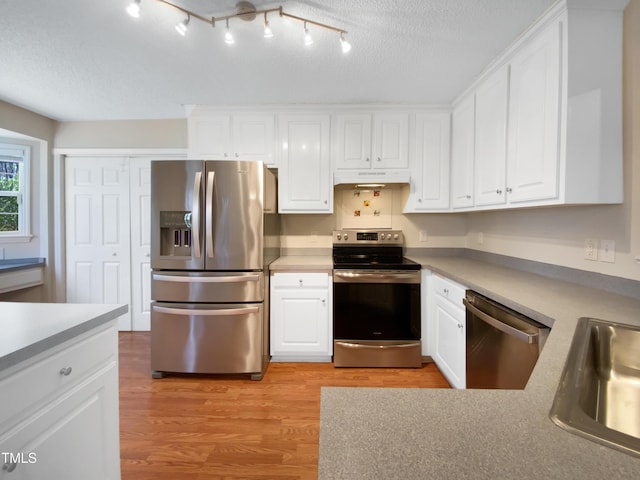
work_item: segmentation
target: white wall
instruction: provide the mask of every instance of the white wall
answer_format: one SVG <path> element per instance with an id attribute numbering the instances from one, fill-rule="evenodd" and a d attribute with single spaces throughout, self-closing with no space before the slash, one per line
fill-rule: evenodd
<path id="1" fill-rule="evenodd" d="M 468 230 L 466 243 L 469 248 L 633 279 L 640 280 L 640 262 L 634 259 L 640 255 L 640 0 L 631 0 L 626 8 L 624 17 L 623 96 L 624 201 L 623 205 L 566 207 L 474 213 L 468 215 Z M 616 249 L 615 264 L 584 260 L 584 243 L 586 238 L 614 240 Z M 479 242 L 480 232 L 483 242 Z"/>

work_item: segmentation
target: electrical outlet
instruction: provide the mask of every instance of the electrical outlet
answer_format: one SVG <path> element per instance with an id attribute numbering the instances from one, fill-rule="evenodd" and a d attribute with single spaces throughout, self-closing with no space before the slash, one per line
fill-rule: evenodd
<path id="1" fill-rule="evenodd" d="M 600 261 L 605 262 L 611 263 L 615 263 L 615 240 L 601 240 L 600 242 L 599 257 Z"/>
<path id="2" fill-rule="evenodd" d="M 423 230 L 420 230 L 419 233 L 419 241 L 422 242 L 427 242 L 428 240 L 428 236 L 427 231 Z"/>
<path id="3" fill-rule="evenodd" d="M 586 239 L 585 242 L 584 258 L 588 260 L 594 261 L 598 261 L 598 240 L 594 239 Z"/>

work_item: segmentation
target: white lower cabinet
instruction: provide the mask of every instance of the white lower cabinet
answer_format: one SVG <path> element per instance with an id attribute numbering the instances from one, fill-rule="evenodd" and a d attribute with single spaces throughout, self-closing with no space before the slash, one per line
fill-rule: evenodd
<path id="1" fill-rule="evenodd" d="M 427 321 L 428 327 L 427 334 L 431 336 L 428 344 L 431 350 L 430 354 L 440 370 L 454 388 L 464 389 L 466 385 L 466 311 L 462 302 L 465 295 L 466 287 L 438 275 L 432 275 L 429 280 L 430 290 L 428 296 L 428 317 Z"/>
<path id="2" fill-rule="evenodd" d="M 270 314 L 271 312 L 270 347 L 272 361 L 317 361 L 326 362 L 331 361 L 333 350 L 332 299 L 332 278 L 329 273 L 300 273 L 285 272 L 272 274 L 271 279 Z"/>
<path id="3" fill-rule="evenodd" d="M 17 479 L 62 478 L 70 480 L 103 479 L 120 479 L 117 346 L 117 326 L 114 320 L 106 329 L 102 326 L 76 340 L 71 340 L 40 355 L 36 361 L 26 360 L 0 375 L 0 400 L 3 408 L 0 414 L 0 449 L 3 454 L 0 478 Z"/>

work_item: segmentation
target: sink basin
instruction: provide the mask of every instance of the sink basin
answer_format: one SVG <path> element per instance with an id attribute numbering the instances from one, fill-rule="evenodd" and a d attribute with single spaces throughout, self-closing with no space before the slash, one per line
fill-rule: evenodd
<path id="1" fill-rule="evenodd" d="M 640 327 L 627 325 L 590 318 L 581 318 L 578 323 L 550 414 L 552 420 L 561 427 L 573 433 L 636 456 L 640 456 Z"/>

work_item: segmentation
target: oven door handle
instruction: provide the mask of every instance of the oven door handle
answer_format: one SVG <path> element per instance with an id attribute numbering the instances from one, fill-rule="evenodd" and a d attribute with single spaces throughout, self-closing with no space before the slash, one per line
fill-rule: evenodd
<path id="1" fill-rule="evenodd" d="M 533 344 L 538 343 L 538 333 L 531 333 L 524 331 L 502 322 L 500 320 L 496 319 L 482 311 L 473 305 L 466 299 L 463 299 L 463 303 L 470 312 L 488 324 L 506 334 L 514 337 L 529 344 Z"/>
<path id="2" fill-rule="evenodd" d="M 388 283 L 392 283 L 399 280 L 419 282 L 420 275 L 414 271 L 409 272 L 387 271 L 344 271 L 334 270 L 334 278 L 341 282 L 358 281 L 358 280 L 383 282 Z"/>

